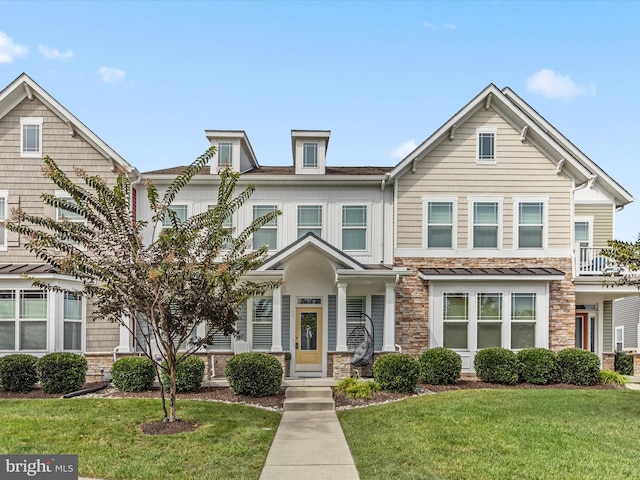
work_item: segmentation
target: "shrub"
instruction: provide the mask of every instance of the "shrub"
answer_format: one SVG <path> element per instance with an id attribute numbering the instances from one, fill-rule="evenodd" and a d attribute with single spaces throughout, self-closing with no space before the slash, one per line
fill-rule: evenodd
<path id="1" fill-rule="evenodd" d="M 553 383 L 555 378 L 555 361 L 556 354 L 549 350 L 542 348 L 530 348 L 519 351 L 517 356 L 520 366 L 520 381 L 528 383 L 541 385 Z"/>
<path id="2" fill-rule="evenodd" d="M 180 359 L 176 369 L 176 390 L 178 393 L 191 392 L 195 392 L 199 390 L 202 384 L 205 367 L 204 361 L 195 355 L 190 355 L 184 359 Z M 170 382 L 170 377 L 168 373 L 166 361 L 162 361 L 162 371 L 161 376 L 162 382 L 165 388 L 169 388 Z"/>
<path id="3" fill-rule="evenodd" d="M 460 378 L 462 364 L 460 356 L 454 351 L 441 347 L 437 347 L 424 351 L 419 360 L 420 366 L 420 378 L 424 383 L 436 385 L 453 384 L 457 382 Z"/>
<path id="4" fill-rule="evenodd" d="M 627 379 L 620 373 L 608 370 L 602 370 L 599 375 L 599 380 L 601 384 L 608 385 L 623 386 L 627 383 Z"/>
<path id="5" fill-rule="evenodd" d="M 42 390 L 46 393 L 67 393 L 75 391 L 84 385 L 87 369 L 87 363 L 85 358 L 81 355 L 69 352 L 56 352 L 45 355 L 37 361 L 36 368 Z"/>
<path id="6" fill-rule="evenodd" d="M 38 379 L 36 369 L 37 357 L 24 354 L 12 354 L 0 358 L 0 386 L 6 390 L 20 392 L 29 392 L 34 386 Z"/>
<path id="7" fill-rule="evenodd" d="M 335 388 L 336 392 L 344 395 L 348 398 L 355 399 L 370 399 L 375 392 L 379 390 L 379 385 L 374 381 L 366 381 L 353 377 L 341 379 L 337 384 Z"/>
<path id="8" fill-rule="evenodd" d="M 230 358 L 225 367 L 225 374 L 231 388 L 236 395 L 247 395 L 255 397 L 260 397 L 278 394 L 282 382 L 283 374 L 282 366 L 279 361 L 273 356 L 265 353 L 248 352 L 234 355 Z"/>
<path id="9" fill-rule="evenodd" d="M 376 360 L 373 367 L 373 372 L 374 378 L 382 390 L 401 393 L 414 393 L 419 375 L 419 362 L 409 354 L 395 353 L 380 356 Z"/>
<path id="10" fill-rule="evenodd" d="M 478 378 L 483 381 L 494 383 L 512 385 L 517 383 L 519 375 L 519 369 L 518 360 L 516 354 L 510 350 L 498 347 L 491 347 L 479 351 L 476 355 L 474 362 L 474 367 Z"/>
<path id="11" fill-rule="evenodd" d="M 112 365 L 112 381 L 115 386 L 124 391 L 131 392 L 137 392 L 151 389 L 155 378 L 155 369 L 150 359 L 146 357 L 141 357 L 133 356 L 119 359 Z"/>
<path id="12" fill-rule="evenodd" d="M 634 376 L 634 361 L 633 356 L 628 354 L 624 352 L 616 352 L 615 356 L 614 365 L 615 371 L 623 375 Z"/>
<path id="13" fill-rule="evenodd" d="M 598 356 L 592 352 L 577 348 L 568 348 L 558 352 L 556 359 L 556 368 L 557 380 L 562 383 L 572 384 L 586 386 L 594 385 L 599 381 L 600 367 L 600 361 Z"/>

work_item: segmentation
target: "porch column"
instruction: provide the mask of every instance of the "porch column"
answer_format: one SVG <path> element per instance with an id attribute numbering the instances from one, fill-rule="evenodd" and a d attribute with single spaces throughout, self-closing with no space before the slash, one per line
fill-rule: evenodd
<path id="1" fill-rule="evenodd" d="M 395 352 L 395 290 L 396 286 L 395 282 L 390 282 L 385 284 L 385 308 L 383 334 L 383 341 L 382 352 Z"/>
<path id="2" fill-rule="evenodd" d="M 282 301 L 282 291 L 280 287 L 273 288 L 272 311 L 272 343 L 271 352 L 282 352 Z"/>
<path id="3" fill-rule="evenodd" d="M 346 330 L 347 308 L 347 283 L 338 283 L 337 286 L 338 291 L 337 300 L 336 339 L 336 352 L 347 352 L 348 348 L 346 343 L 347 339 Z"/>
<path id="4" fill-rule="evenodd" d="M 117 353 L 132 353 L 134 350 L 133 346 L 134 344 L 132 335 L 130 331 L 134 331 L 134 320 L 130 318 L 123 317 L 121 324 L 119 326 L 119 344 L 117 348 Z M 128 331 L 127 327 L 130 329 Z"/>

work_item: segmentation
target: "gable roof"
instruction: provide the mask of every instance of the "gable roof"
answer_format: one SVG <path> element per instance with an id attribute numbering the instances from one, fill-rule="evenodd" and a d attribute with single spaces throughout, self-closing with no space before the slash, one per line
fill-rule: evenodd
<path id="1" fill-rule="evenodd" d="M 66 123 L 72 134 L 79 134 L 93 147 L 109 160 L 123 168 L 129 173 L 138 174 L 137 169 L 131 165 L 55 99 L 26 74 L 24 72 L 0 92 L 0 120 L 4 117 L 26 98 L 31 99 L 35 97 L 59 117 L 62 121 Z"/>
<path id="2" fill-rule="evenodd" d="M 389 175 L 389 180 L 392 181 L 410 171 L 415 171 L 416 164 L 421 161 L 438 145 L 447 139 L 453 140 L 457 128 L 482 108 L 487 109 L 491 108 L 498 113 L 517 130 L 521 131 L 521 140 L 531 143 L 555 163 L 558 171 L 566 174 L 575 181 L 577 186 L 593 183 L 597 179 L 599 184 L 614 198 L 617 207 L 625 205 L 633 201 L 633 197 L 550 124 L 507 87 L 501 91 L 494 84 L 490 84 L 484 89 L 421 144 L 396 165 Z"/>

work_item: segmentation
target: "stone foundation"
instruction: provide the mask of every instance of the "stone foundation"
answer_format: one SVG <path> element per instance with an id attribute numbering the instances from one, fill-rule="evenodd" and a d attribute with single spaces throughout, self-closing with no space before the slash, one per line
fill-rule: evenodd
<path id="1" fill-rule="evenodd" d="M 84 355 L 86 359 L 88 368 L 86 375 L 86 383 L 98 382 L 104 379 L 104 375 L 110 372 L 114 361 L 112 353 L 85 353 Z"/>
<path id="2" fill-rule="evenodd" d="M 340 379 L 345 378 L 352 376 L 352 367 L 349 361 L 352 356 L 352 353 L 346 352 L 337 352 L 329 354 L 329 356 L 332 357 L 332 370 L 327 372 L 334 378 Z"/>
<path id="3" fill-rule="evenodd" d="M 602 358 L 602 369 L 604 370 L 608 370 L 615 371 L 615 353 L 603 353 Z M 636 358 L 634 358 L 634 372 L 636 371 L 635 367 L 636 365 L 635 364 Z"/>

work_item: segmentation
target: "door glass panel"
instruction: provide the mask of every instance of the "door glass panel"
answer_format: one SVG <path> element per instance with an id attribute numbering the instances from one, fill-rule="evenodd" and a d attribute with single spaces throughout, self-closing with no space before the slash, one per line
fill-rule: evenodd
<path id="1" fill-rule="evenodd" d="M 305 351 L 313 351 L 317 350 L 317 312 L 302 312 L 300 315 L 300 333 L 301 337 L 300 346 L 300 350 Z"/>
<path id="2" fill-rule="evenodd" d="M 582 348 L 583 328 L 583 321 L 582 317 L 576 316 L 575 319 L 575 347 L 578 348 Z"/>

